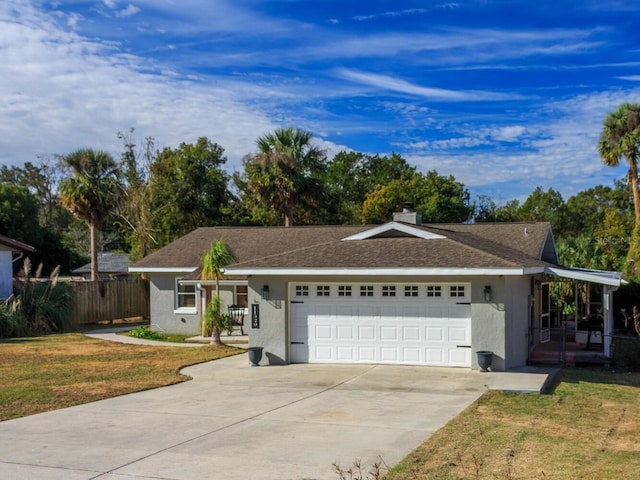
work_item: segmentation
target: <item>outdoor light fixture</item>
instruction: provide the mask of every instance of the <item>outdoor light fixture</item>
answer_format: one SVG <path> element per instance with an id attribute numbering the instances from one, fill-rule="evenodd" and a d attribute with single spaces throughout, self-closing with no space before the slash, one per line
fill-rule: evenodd
<path id="1" fill-rule="evenodd" d="M 261 290 L 261 295 L 262 299 L 267 300 L 269 300 L 269 286 L 264 284 Z"/>
<path id="2" fill-rule="evenodd" d="M 492 290 L 490 285 L 488 285 L 484 287 L 484 298 L 485 302 L 491 302 L 492 298 Z"/>

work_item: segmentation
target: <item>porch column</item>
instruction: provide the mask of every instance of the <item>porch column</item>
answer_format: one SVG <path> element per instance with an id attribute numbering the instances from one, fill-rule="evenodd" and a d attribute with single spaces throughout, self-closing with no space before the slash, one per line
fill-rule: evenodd
<path id="1" fill-rule="evenodd" d="M 612 340 L 611 336 L 613 333 L 613 296 L 612 292 L 616 289 L 606 285 L 603 285 L 603 296 L 602 301 L 603 309 L 604 325 L 603 332 L 604 330 L 603 339 L 604 354 L 607 358 L 611 356 L 611 344 Z"/>

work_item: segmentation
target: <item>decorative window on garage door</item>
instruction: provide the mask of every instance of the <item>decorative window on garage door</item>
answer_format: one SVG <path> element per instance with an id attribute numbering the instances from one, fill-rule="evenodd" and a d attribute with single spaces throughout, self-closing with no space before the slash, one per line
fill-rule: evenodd
<path id="1" fill-rule="evenodd" d="M 330 286 L 328 285 L 318 285 L 316 289 L 317 295 L 318 297 L 325 296 L 330 296 Z"/>
<path id="2" fill-rule="evenodd" d="M 419 287 L 416 285 L 408 285 L 404 286 L 404 296 L 407 297 L 418 297 L 419 295 Z"/>
<path id="3" fill-rule="evenodd" d="M 373 297 L 374 295 L 374 287 L 371 285 L 364 285 L 360 286 L 360 296 L 363 297 Z"/>
<path id="4" fill-rule="evenodd" d="M 465 286 L 463 285 L 451 285 L 450 288 L 450 296 L 453 297 L 464 297 L 465 295 Z"/>
<path id="5" fill-rule="evenodd" d="M 427 297 L 441 297 L 442 293 L 442 287 L 438 285 L 428 285 L 427 288 Z"/>
<path id="6" fill-rule="evenodd" d="M 390 285 L 383 285 L 382 288 L 382 296 L 385 297 L 395 297 L 396 295 L 396 286 Z"/>
<path id="7" fill-rule="evenodd" d="M 298 297 L 308 297 L 309 295 L 309 286 L 307 285 L 296 285 L 295 288 L 295 295 Z"/>
<path id="8" fill-rule="evenodd" d="M 338 286 L 338 296 L 341 297 L 351 297 L 352 295 L 352 287 L 348 285 L 342 285 Z"/>

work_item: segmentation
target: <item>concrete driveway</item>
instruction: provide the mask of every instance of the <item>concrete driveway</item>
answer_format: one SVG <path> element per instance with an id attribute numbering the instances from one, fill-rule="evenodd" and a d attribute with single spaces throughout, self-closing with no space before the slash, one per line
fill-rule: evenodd
<path id="1" fill-rule="evenodd" d="M 465 369 L 360 365 L 296 365 L 250 368 L 245 354 L 187 368 L 183 372 L 194 377 L 193 381 L 0 423 L 0 478 L 53 480 L 116 479 L 338 479 L 331 466 L 334 461 L 347 468 L 356 458 L 368 465 L 380 458 L 392 466 L 475 400 L 488 388 L 537 392 L 555 370 L 528 370 L 522 373 L 482 373 Z"/>

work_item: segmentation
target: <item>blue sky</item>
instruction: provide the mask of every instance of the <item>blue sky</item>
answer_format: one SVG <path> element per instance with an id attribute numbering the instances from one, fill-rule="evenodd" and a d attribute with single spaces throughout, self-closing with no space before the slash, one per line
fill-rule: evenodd
<path id="1" fill-rule="evenodd" d="M 330 156 L 344 149 L 374 154 L 399 153 L 421 171 L 435 170 L 463 182 L 474 196 L 488 195 L 499 203 L 515 198 L 523 200 L 538 186 L 560 190 L 565 200 L 579 191 L 624 177 L 627 168 L 605 168 L 596 152 L 603 116 L 622 102 L 640 103 L 640 2 L 609 0 L 535 0 L 393 1 L 121 0 L 1 0 L 0 13 L 0 164 L 19 165 L 84 147 L 101 148 L 118 157 L 123 148 L 115 133 L 134 127 L 137 139 L 154 136 L 159 147 L 175 147 L 204 135 L 225 148 L 229 170 L 240 169 L 242 156 L 255 151 L 256 137 L 284 125 L 309 130 Z"/>

